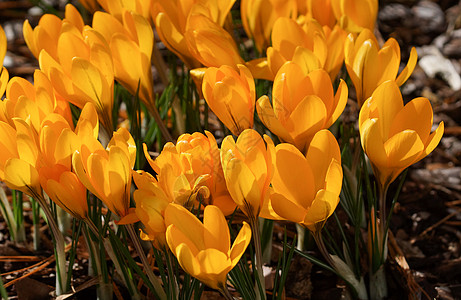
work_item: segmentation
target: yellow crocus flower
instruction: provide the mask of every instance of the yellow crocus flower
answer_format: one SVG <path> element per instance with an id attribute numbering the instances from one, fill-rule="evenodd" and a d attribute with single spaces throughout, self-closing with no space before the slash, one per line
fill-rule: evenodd
<path id="1" fill-rule="evenodd" d="M 207 205 L 212 204 L 222 209 L 223 213 L 227 215 L 234 211 L 235 205 L 230 196 L 227 190 L 220 161 L 220 153 L 215 139 L 211 133 L 206 131 L 204 135 L 198 132 L 191 134 L 184 134 L 179 137 L 176 144 L 171 143 L 167 143 L 158 157 L 153 161 L 144 146 L 146 158 L 153 169 L 157 174 L 158 184 L 163 190 L 170 202 L 177 203 L 188 207 L 198 205 L 195 200 L 197 192 L 202 192 L 203 199 L 202 205 Z"/>
<path id="2" fill-rule="evenodd" d="M 153 0 L 97 0 L 97 1 L 105 11 L 109 13 L 121 21 L 126 10 L 136 13 L 143 16 L 146 20 L 150 20 L 150 10 Z"/>
<path id="3" fill-rule="evenodd" d="M 94 137 L 87 137 L 82 143 L 79 149 L 73 153 L 72 164 L 74 171 L 85 187 L 105 203 L 109 210 L 120 217 L 123 217 L 129 214 L 130 196 L 130 192 L 132 176 L 132 171 L 135 161 L 135 144 L 133 139 L 129 133 L 125 128 L 120 128 L 113 136 L 106 150 Z"/>
<path id="4" fill-rule="evenodd" d="M 23 192 L 28 195 L 36 198 L 42 195 L 37 168 L 38 157 L 39 153 L 38 144 L 38 136 L 36 131 L 25 121 L 19 118 L 13 118 L 13 126 L 7 123 L 0 121 L 0 143 L 2 151 L 0 153 L 0 177 L 11 189 L 15 189 Z"/>
<path id="5" fill-rule="evenodd" d="M 250 227 L 245 221 L 234 242 L 231 247 L 230 235 L 226 220 L 220 209 L 212 205 L 205 207 L 203 223 L 198 220 L 194 215 L 182 206 L 174 204 L 169 204 L 165 211 L 165 225 L 167 226 L 166 237 L 169 247 L 178 260 L 181 266 L 187 273 L 201 281 L 210 287 L 224 292 L 226 288 L 227 275 L 238 262 L 245 251 L 251 239 L 251 232 Z"/>
<path id="6" fill-rule="evenodd" d="M 361 109 L 359 117 L 359 127 L 362 146 L 370 161 L 375 175 L 382 187 L 386 187 L 406 168 L 420 160 L 432 152 L 442 138 L 445 123 L 440 123 L 436 130 L 431 134 L 433 119 L 433 113 L 431 105 L 428 99 L 422 97 L 416 98 L 404 105 L 398 85 L 395 81 L 386 81 L 375 90 L 370 98 L 366 100 Z"/>
<path id="7" fill-rule="evenodd" d="M 253 127 L 253 122 L 255 103 L 255 85 L 253 76 L 246 66 L 237 64 L 238 72 L 229 66 L 222 66 L 218 68 L 211 67 L 206 70 L 203 80 L 202 91 L 205 99 L 211 109 L 216 115 L 233 134 L 237 136 L 244 130 Z"/>
<path id="8" fill-rule="evenodd" d="M 275 21 L 281 17 L 290 17 L 295 18 L 297 12 L 295 0 L 271 0 L 267 1 L 259 0 L 242 0 L 240 4 L 242 23 L 247 36 L 254 39 L 255 45 L 259 52 L 263 52 L 270 44 L 270 37 Z"/>
<path id="9" fill-rule="evenodd" d="M 388 80 L 394 80 L 400 86 L 409 78 L 415 67 L 417 62 L 417 53 L 414 47 L 411 50 L 408 62 L 404 69 L 398 74 L 399 68 L 401 61 L 400 48 L 397 41 L 391 37 L 380 49 L 376 38 L 371 31 L 365 28 L 356 39 L 351 33 L 346 40 L 345 47 L 345 63 L 350 77 L 355 87 L 359 106 L 362 106 L 363 102 L 367 99 L 380 84 Z"/>
<path id="10" fill-rule="evenodd" d="M 315 19 L 307 18 L 300 18 L 297 22 L 289 18 L 278 18 L 274 25 L 272 33 L 272 46 L 267 49 L 267 64 L 274 77 L 285 62 L 290 61 L 294 61 L 300 65 L 304 65 L 304 68 L 309 71 L 321 68 L 325 69 L 330 75 L 333 82 L 344 60 L 343 47 L 343 43 L 346 38 L 346 33 L 340 27 L 334 27 L 333 30 L 326 26 L 322 27 Z"/>
<path id="11" fill-rule="evenodd" d="M 285 143 L 280 144 L 275 147 L 274 175 L 271 182 L 273 189 L 270 198 L 270 204 L 277 215 L 288 220 L 298 223 L 315 232 L 322 228 L 326 220 L 334 211 L 339 201 L 342 183 L 342 173 L 340 149 L 336 140 L 332 133 L 325 129 L 316 133 L 305 155 L 292 145 Z"/>
<path id="12" fill-rule="evenodd" d="M 160 38 L 167 48 L 174 53 L 191 69 L 200 67 L 200 62 L 194 56 L 189 49 L 185 37 L 187 20 L 192 13 L 203 13 L 207 16 L 220 27 L 222 27 L 226 17 L 235 1 L 236 0 L 153 0 L 151 11 L 152 18 L 156 26 L 157 31 Z"/>
<path id="13" fill-rule="evenodd" d="M 40 184 L 50 199 L 76 218 L 83 219 L 87 217 L 88 210 L 87 201 L 87 190 L 73 171 L 72 173 L 72 155 L 75 150 L 79 149 L 81 142 L 88 138 L 96 138 L 98 133 L 98 124 L 97 113 L 92 103 L 87 103 L 81 113 L 74 133 L 64 118 L 57 114 L 50 114 L 42 123 L 42 127 L 40 133 L 40 164 L 42 165 L 39 170 Z"/>
<path id="14" fill-rule="evenodd" d="M 274 145 L 272 140 L 266 135 L 262 139 L 259 133 L 252 129 L 245 129 L 239 136 L 236 142 L 232 136 L 227 136 L 223 141 L 221 147 L 221 158 L 222 166 L 228 190 L 234 201 L 251 222 L 258 216 L 263 205 L 267 200 L 269 196 L 269 187 L 273 172 L 273 163 Z"/>
<path id="15" fill-rule="evenodd" d="M 347 31 L 354 33 L 358 33 L 365 29 L 373 30 L 375 26 L 376 19 L 378 14 L 378 0 L 331 0 L 331 5 L 333 9 L 334 14 L 337 20 L 338 24 Z"/>
<path id="16" fill-rule="evenodd" d="M 104 12 L 96 12 L 93 18 L 93 28 L 102 35 L 109 45 L 113 60 L 115 75 L 116 80 L 120 82 L 132 95 L 138 94 L 139 98 L 144 102 L 149 109 L 153 109 L 154 102 L 153 89 L 153 78 L 151 64 L 151 59 L 154 40 L 154 36 L 152 28 L 148 21 L 142 16 L 134 12 L 127 10 L 123 10 L 120 21 L 112 15 Z"/>
<path id="17" fill-rule="evenodd" d="M 9 75 L 7 69 L 3 66 L 3 62 L 6 55 L 7 47 L 7 42 L 6 35 L 2 27 L 0 25 L 0 68 L 1 66 L 0 75 L 0 98 L 2 98 L 5 91 L 9 79 Z"/>
<path id="18" fill-rule="evenodd" d="M 219 67 L 222 65 L 229 65 L 236 69 L 238 64 L 244 64 L 244 62 L 240 55 L 236 44 L 230 34 L 208 17 L 202 14 L 194 14 L 189 16 L 187 23 L 185 35 L 186 42 L 190 52 L 193 57 L 207 67 Z"/>
<path id="19" fill-rule="evenodd" d="M 6 89 L 6 98 L 0 102 L 0 120 L 13 124 L 12 118 L 17 117 L 26 120 L 30 123 L 37 132 L 40 132 L 41 124 L 44 119 L 52 113 L 56 113 L 62 116 L 66 119 L 69 126 L 73 128 L 72 118 L 69 103 L 65 100 L 57 96 L 50 81 L 43 72 L 39 70 L 35 70 L 34 75 L 34 84 L 24 78 L 18 77 L 11 78 Z"/>
<path id="20" fill-rule="evenodd" d="M 146 172 L 142 171 L 133 172 L 133 179 L 137 187 L 133 194 L 133 197 L 136 204 L 135 213 L 136 217 L 141 221 L 144 226 L 140 234 L 141 239 L 152 241 L 154 246 L 158 249 L 162 249 L 167 246 L 165 234 L 166 232 L 166 227 L 164 221 L 164 217 L 165 209 L 171 201 L 153 176 Z"/>
<path id="21" fill-rule="evenodd" d="M 274 81 L 272 93 L 272 104 L 267 96 L 262 96 L 257 102 L 257 111 L 260 118 L 267 128 L 276 135 L 283 141 L 295 145 L 301 152 L 305 153 L 310 142 L 316 132 L 322 129 L 328 128 L 338 119 L 345 107 L 347 101 L 348 93 L 347 85 L 342 80 L 336 93 L 334 95 L 333 87 L 327 72 L 321 69 L 316 70 L 306 74 L 299 65 L 292 62 L 287 62 L 279 71 Z"/>
<path id="22" fill-rule="evenodd" d="M 67 4 L 65 8 L 65 19 L 61 20 L 57 16 L 50 14 L 46 14 L 41 17 L 37 26 L 33 30 L 28 20 L 25 21 L 23 25 L 23 33 L 26 44 L 34 56 L 38 59 L 42 49 L 46 50 L 53 58 L 57 58 L 57 49 L 59 37 L 62 32 L 63 28 L 68 26 L 69 24 L 76 28 L 80 32 L 83 30 L 84 24 L 82 17 L 76 8 L 72 4 Z"/>

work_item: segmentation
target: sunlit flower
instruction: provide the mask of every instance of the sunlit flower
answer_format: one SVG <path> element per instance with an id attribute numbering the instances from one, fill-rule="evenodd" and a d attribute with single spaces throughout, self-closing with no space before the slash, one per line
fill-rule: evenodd
<path id="1" fill-rule="evenodd" d="M 274 81 L 272 93 L 272 104 L 267 96 L 262 96 L 257 102 L 257 109 L 259 117 L 268 129 L 283 141 L 295 145 L 301 152 L 305 153 L 309 143 L 317 131 L 328 128 L 336 121 L 343 111 L 347 101 L 348 93 L 347 85 L 342 80 L 336 93 L 334 95 L 333 87 L 326 71 L 319 69 L 306 74 L 301 67 L 294 63 L 288 61 L 279 71 Z"/>
<path id="2" fill-rule="evenodd" d="M 147 160 L 157 174 L 158 183 L 164 191 L 170 202 L 177 203 L 188 207 L 197 205 L 196 196 L 200 191 L 202 198 L 202 205 L 212 204 L 218 206 L 226 215 L 231 213 L 235 210 L 235 205 L 230 196 L 227 190 L 220 161 L 220 153 L 215 139 L 211 133 L 206 132 L 206 136 L 197 132 L 192 134 L 184 134 L 179 137 L 176 144 L 171 143 L 167 143 L 159 156 L 153 161 L 144 148 Z"/>
<path id="3" fill-rule="evenodd" d="M 297 22 L 288 18 L 278 18 L 274 25 L 272 33 L 272 46 L 267 49 L 267 60 L 268 66 L 274 77 L 285 62 L 290 61 L 294 61 L 308 71 L 323 68 L 329 73 L 333 82 L 344 60 L 343 47 L 343 43 L 346 37 L 346 33 L 337 26 L 332 30 L 328 27 L 323 27 L 314 19 L 302 18 Z"/>
<path id="4" fill-rule="evenodd" d="M 221 26 L 224 24 L 225 19 L 231 8 L 235 0 L 205 0 L 201 1 L 195 0 L 186 1 L 172 0 L 153 0 L 151 12 L 159 37 L 168 49 L 174 53 L 191 69 L 200 67 L 200 63 L 191 53 L 187 45 L 185 37 L 186 29 L 186 24 L 190 14 L 194 12 L 207 15 L 214 22 Z"/>
<path id="5" fill-rule="evenodd" d="M 36 132 L 40 132 L 41 124 L 44 119 L 52 113 L 56 113 L 62 116 L 66 119 L 69 126 L 73 128 L 72 118 L 69 103 L 64 99 L 57 97 L 50 82 L 43 72 L 39 70 L 35 70 L 34 75 L 34 84 L 24 78 L 18 77 L 11 78 L 6 89 L 6 98 L 0 102 L 0 120 L 7 122 L 13 125 L 13 118 L 17 117 L 25 120 L 32 125 Z"/>
<path id="6" fill-rule="evenodd" d="M 251 239 L 251 232 L 250 227 L 245 221 L 231 247 L 230 235 L 226 220 L 220 209 L 212 205 L 205 208 L 204 214 L 203 223 L 198 220 L 195 216 L 182 206 L 171 204 L 166 208 L 165 215 L 165 225 L 168 226 L 166 236 L 169 247 L 178 260 L 181 266 L 187 273 L 201 281 L 212 288 L 217 289 L 222 291 L 225 287 L 227 279 L 227 275 L 238 262 L 245 251 Z"/>
<path id="7" fill-rule="evenodd" d="M 73 155 L 72 160 L 72 164 L 74 171 L 85 187 L 97 197 L 102 200 L 109 210 L 120 217 L 123 217 L 129 213 L 130 199 L 130 192 L 132 176 L 132 169 L 134 165 L 136 156 L 136 149 L 134 141 L 129 132 L 125 128 L 121 128 L 115 132 L 106 150 L 94 137 L 89 137 L 82 141 L 80 148 Z"/>
<path id="8" fill-rule="evenodd" d="M 104 10 L 112 15 L 121 21 L 126 10 L 136 13 L 143 16 L 146 20 L 150 19 L 150 10 L 153 0 L 96 0 L 101 5 Z"/>
<path id="9" fill-rule="evenodd" d="M 386 81 L 379 86 L 362 106 L 359 117 L 359 125 L 362 147 L 370 160 L 375 175 L 383 188 L 389 185 L 404 169 L 420 160 L 432 152 L 439 142 L 443 134 L 444 128 L 444 122 L 440 123 L 436 130 L 431 134 L 433 119 L 433 112 L 429 100 L 425 98 L 416 98 L 404 105 L 401 93 L 395 81 Z"/>
<path id="10" fill-rule="evenodd" d="M 273 26 L 276 20 L 281 17 L 291 17 L 295 18 L 297 13 L 296 6 L 296 1 L 292 0 L 271 0 L 267 1 L 259 0 L 242 0 L 240 4 L 242 23 L 247 36 L 254 39 L 256 47 L 259 52 L 263 52 L 270 44 L 270 37 Z"/>
<path id="11" fill-rule="evenodd" d="M 326 26 L 330 28 L 334 27 L 336 23 L 336 19 L 333 11 L 332 4 L 332 0 L 297 0 L 298 14 L 307 16 L 308 17 L 316 19 L 322 26 Z"/>
<path id="12" fill-rule="evenodd" d="M 236 70 L 238 64 L 243 64 L 244 62 L 240 55 L 236 44 L 230 34 L 208 17 L 202 14 L 194 14 L 189 16 L 186 28 L 185 37 L 187 45 L 192 56 L 205 66 L 210 67 L 219 67 L 223 65 L 233 66 Z"/>
<path id="13" fill-rule="evenodd" d="M 276 214 L 286 219 L 300 224 L 315 232 L 322 228 L 326 220 L 334 211 L 339 201 L 339 195 L 341 191 L 342 181 L 341 154 L 338 144 L 334 136 L 327 130 L 320 130 L 314 137 L 305 155 L 292 145 L 285 143 L 280 144 L 275 147 L 274 175 L 271 182 L 273 189 L 270 198 L 271 205 Z"/>
<path id="14" fill-rule="evenodd" d="M 93 28 L 104 37 L 109 44 L 113 60 L 116 80 L 120 82 L 132 95 L 138 95 L 140 99 L 144 102 L 150 110 L 154 104 L 153 89 L 153 78 L 151 65 L 151 61 L 154 39 L 153 31 L 151 26 L 147 20 L 142 16 L 124 9 L 120 21 L 112 15 L 104 12 L 95 12 L 93 19 Z"/>
<path id="15" fill-rule="evenodd" d="M 331 5 L 333 9 L 334 14 L 337 20 L 341 27 L 350 32 L 358 33 L 365 29 L 373 30 L 375 26 L 376 19 L 378 14 L 378 0 L 331 0 Z"/>
<path id="16" fill-rule="evenodd" d="M 408 62 L 404 69 L 398 74 L 399 68 L 401 61 L 400 48 L 397 41 L 391 37 L 380 49 L 375 36 L 368 30 L 363 30 L 356 39 L 350 34 L 347 39 L 345 45 L 345 63 L 349 74 L 356 90 L 359 107 L 367 99 L 380 84 L 388 80 L 394 80 L 400 86 L 409 78 L 415 67 L 417 62 L 417 53 L 414 47 L 412 48 Z"/>
<path id="17" fill-rule="evenodd" d="M 2 27 L 0 25 L 0 69 L 1 67 L 0 74 L 0 99 L 2 98 L 6 88 L 9 79 L 9 75 L 7 69 L 3 66 L 3 62 L 6 54 L 7 48 L 7 42 L 6 35 Z"/>
<path id="18" fill-rule="evenodd" d="M 81 33 L 75 26 L 68 24 L 68 26 L 63 26 L 62 31 L 59 36 L 55 57 L 45 50 L 40 51 L 39 61 L 41 69 L 50 80 L 56 92 L 62 97 L 78 107 L 83 108 L 87 102 L 91 102 L 95 107 L 100 117 L 101 123 L 107 132 L 111 133 L 113 129 L 112 118 L 114 75 L 111 53 L 105 40 L 102 35 L 89 27 L 85 27 Z"/>
<path id="19" fill-rule="evenodd" d="M 157 249 L 162 249 L 167 246 L 165 234 L 166 232 L 166 227 L 164 221 L 164 213 L 166 208 L 171 201 L 167 196 L 154 177 L 146 172 L 138 171 L 133 173 L 133 178 L 137 188 L 133 195 L 134 200 L 136 204 L 135 215 L 144 226 L 140 235 L 142 240 L 151 240 Z"/>
<path id="20" fill-rule="evenodd" d="M 57 114 L 50 114 L 42 123 L 42 127 L 40 133 L 40 160 L 39 179 L 42 187 L 50 199 L 76 218 L 82 219 L 87 217 L 88 208 L 87 201 L 87 190 L 72 170 L 72 153 L 79 148 L 81 142 L 91 137 L 96 138 L 98 133 L 98 120 L 97 113 L 92 104 L 87 103 L 81 113 L 74 133 L 65 119 L 61 116 Z"/>
<path id="21" fill-rule="evenodd" d="M 263 204 L 267 201 L 269 194 L 269 186 L 273 172 L 273 165 L 274 145 L 271 139 L 265 135 L 263 140 L 258 132 L 252 129 L 247 129 L 242 132 L 235 142 L 232 136 L 227 136 L 223 141 L 221 147 L 221 159 L 224 175 L 230 195 L 237 205 L 247 217 L 251 220 L 258 216 Z"/>
<path id="22" fill-rule="evenodd" d="M 23 33 L 26 44 L 34 56 L 38 59 L 40 53 L 43 49 L 54 58 L 58 57 L 57 50 L 59 37 L 63 30 L 68 30 L 68 26 L 72 27 L 81 32 L 83 30 L 84 24 L 82 17 L 76 8 L 72 4 L 67 4 L 65 10 L 65 18 L 62 20 L 55 15 L 50 14 L 46 14 L 41 17 L 37 26 L 33 30 L 30 24 L 26 19 L 23 25 Z"/>
<path id="23" fill-rule="evenodd" d="M 253 119 L 255 103 L 255 85 L 253 77 L 248 69 L 243 65 L 237 65 L 239 73 L 229 66 L 222 66 L 219 68 L 208 68 L 204 74 L 202 90 L 206 101 L 211 109 L 216 115 L 233 134 L 237 136 L 245 129 L 253 128 Z"/>
<path id="24" fill-rule="evenodd" d="M 24 120 L 17 118 L 13 118 L 13 126 L 7 123 L 0 121 L 0 144 L 2 151 L 0 151 L 0 179 L 6 183 L 9 188 L 21 191 L 28 195 L 36 198 L 42 195 L 37 168 L 38 157 L 39 153 L 37 132 L 28 124 Z"/>

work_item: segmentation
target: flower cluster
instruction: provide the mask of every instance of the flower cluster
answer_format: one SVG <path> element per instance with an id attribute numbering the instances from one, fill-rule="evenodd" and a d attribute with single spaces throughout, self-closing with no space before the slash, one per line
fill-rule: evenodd
<path id="1" fill-rule="evenodd" d="M 312 232 L 321 250 L 332 267 L 346 279 L 350 268 L 338 258 L 332 259 L 323 245 L 320 232 L 339 204 L 343 180 L 341 150 L 336 136 L 328 129 L 338 123 L 348 101 L 350 87 L 339 77 L 347 72 L 353 84 L 360 113 L 357 119 L 361 144 L 382 190 L 386 190 L 403 170 L 428 155 L 438 145 L 443 133 L 443 122 L 432 134 L 433 111 L 428 99 L 416 98 L 404 105 L 399 87 L 408 79 L 416 65 L 416 51 L 412 49 L 407 66 L 398 74 L 400 63 L 400 47 L 392 37 L 381 47 L 373 33 L 378 7 L 378 0 L 281 1 L 277 0 L 241 0 L 240 7 L 243 27 L 259 56 L 247 62 L 240 54 L 246 48 L 234 38 L 230 11 L 236 0 L 181 1 L 177 0 L 127 1 L 87 0 L 80 2 L 93 13 L 91 26 L 86 24 L 75 6 L 67 5 L 64 19 L 46 13 L 33 29 L 27 20 L 23 25 L 24 38 L 30 50 L 39 62 L 40 69 L 35 71 L 33 84 L 19 77 L 10 78 L 5 67 L 0 74 L 0 96 L 6 95 L 0 105 L 0 179 L 12 189 L 21 191 L 35 198 L 46 199 L 45 195 L 74 217 L 89 222 L 88 191 L 103 202 L 120 226 L 141 222 L 140 239 L 150 241 L 158 251 L 171 251 L 185 272 L 227 296 L 227 276 L 244 254 L 252 238 L 255 243 L 255 272 L 262 274 L 259 218 L 291 221 Z M 191 99 L 195 109 L 200 110 L 205 103 L 222 123 L 224 131 L 233 134 L 225 136 L 216 130 L 180 134 L 175 143 L 168 140 L 171 133 L 162 121 L 154 92 L 152 58 L 158 59 L 153 26 L 164 45 L 182 61 L 197 85 L 197 93 L 206 100 Z M 118 104 L 114 90 L 124 87 L 140 103 L 130 108 L 141 107 L 127 129 L 118 123 Z M 162 138 L 148 144 L 143 131 L 151 116 L 167 142 L 153 159 L 151 144 L 161 147 Z M 244 219 L 232 245 L 226 217 L 240 211 Z M 7 38 L 0 29 L 0 62 L 5 55 Z M 152 171 L 134 168 L 146 159 Z M 360 282 L 351 280 L 351 286 L 361 291 Z M 264 291 L 264 277 L 259 279 Z M 261 92 L 261 86 L 270 88 Z"/>

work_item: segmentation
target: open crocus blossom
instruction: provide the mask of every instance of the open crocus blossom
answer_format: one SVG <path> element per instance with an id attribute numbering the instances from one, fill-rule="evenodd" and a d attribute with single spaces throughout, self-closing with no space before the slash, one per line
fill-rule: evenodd
<path id="1" fill-rule="evenodd" d="M 238 136 L 242 131 L 253 127 L 253 121 L 255 102 L 255 85 L 253 76 L 246 66 L 238 64 L 237 67 L 239 72 L 235 71 L 234 68 L 225 65 L 218 68 L 211 67 L 206 70 L 203 80 L 202 91 L 205 99 L 211 109 L 216 115 L 233 134 Z"/>
<path id="2" fill-rule="evenodd" d="M 267 96 L 262 96 L 257 102 L 257 111 L 260 118 L 267 128 L 276 135 L 283 141 L 295 145 L 301 152 L 305 152 L 310 141 L 316 132 L 322 129 L 328 128 L 333 124 L 343 111 L 347 101 L 348 93 L 347 85 L 341 80 L 339 87 L 335 96 L 328 72 L 321 69 L 316 70 L 306 74 L 299 65 L 292 62 L 287 62 L 279 71 L 274 81 L 272 96 L 272 104 Z"/>
<path id="3" fill-rule="evenodd" d="M 250 227 L 245 221 L 232 246 L 231 245 L 228 225 L 220 209 L 211 205 L 206 207 L 204 212 L 203 223 L 198 220 L 194 215 L 182 206 L 174 204 L 170 204 L 165 211 L 165 224 L 167 227 L 166 237 L 169 247 L 178 260 L 181 266 L 187 273 L 201 281 L 212 288 L 222 291 L 226 290 L 227 275 L 238 262 L 245 251 L 251 239 L 251 232 Z"/>
<path id="4" fill-rule="evenodd" d="M 242 24 L 248 37 L 253 38 L 256 46 L 259 52 L 263 52 L 270 44 L 270 37 L 273 26 L 276 20 L 280 17 L 296 17 L 296 0 L 271 0 L 267 1 L 261 0 L 242 0 L 240 5 L 242 20 Z"/>
<path id="5" fill-rule="evenodd" d="M 247 129 L 241 133 L 235 142 L 232 136 L 227 136 L 223 141 L 221 147 L 221 158 L 222 166 L 228 190 L 234 201 L 241 210 L 250 220 L 254 220 L 258 216 L 263 205 L 268 199 L 271 179 L 273 172 L 273 165 L 274 145 L 272 140 L 266 135 L 262 139 L 258 132 L 252 129 Z"/>
<path id="6" fill-rule="evenodd" d="M 146 158 L 151 166 L 157 174 L 158 184 L 163 190 L 170 202 L 176 203 L 187 207 L 192 206 L 197 206 L 196 198 L 197 193 L 201 193 L 202 199 L 202 205 L 212 204 L 218 207 L 227 215 L 233 212 L 235 208 L 235 204 L 227 191 L 220 160 L 220 153 L 215 139 L 211 133 L 206 131 L 206 136 L 201 133 L 185 134 L 181 135 L 178 139 L 176 145 L 172 143 L 167 143 L 158 157 L 153 161 L 144 147 Z"/>
<path id="7" fill-rule="evenodd" d="M 326 220 L 334 211 L 339 201 L 342 183 L 342 173 L 340 149 L 336 140 L 332 133 L 325 129 L 316 133 L 305 155 L 292 145 L 285 143 L 280 144 L 275 147 L 274 175 L 271 182 L 273 190 L 270 197 L 270 203 L 274 211 L 281 217 L 300 224 L 314 232 L 322 228 Z"/>
<path id="8" fill-rule="evenodd" d="M 132 169 L 135 163 L 136 149 L 134 141 L 130 134 L 124 127 L 115 132 L 106 150 L 95 137 L 89 137 L 82 141 L 80 148 L 73 154 L 72 161 L 72 165 L 76 174 L 87 189 L 104 202 L 109 210 L 120 217 L 123 217 L 129 214 L 130 197 L 130 193 L 132 177 Z"/>
<path id="9" fill-rule="evenodd" d="M 346 31 L 354 33 L 358 33 L 365 29 L 373 30 L 375 26 L 376 19 L 378 14 L 378 0 L 331 0 L 331 4 L 333 9 L 334 14 L 338 22 Z"/>
<path id="10" fill-rule="evenodd" d="M 363 102 L 370 97 L 374 90 L 383 82 L 389 80 L 394 80 L 400 86 L 409 78 L 415 67 L 417 62 L 417 53 L 414 47 L 411 50 L 408 62 L 404 69 L 398 74 L 401 59 L 400 48 L 397 41 L 392 38 L 388 39 L 381 49 L 380 48 L 376 38 L 370 30 L 364 29 L 355 40 L 351 33 L 346 40 L 345 45 L 345 63 L 350 77 L 355 87 L 359 106 L 362 106 Z"/>
<path id="11" fill-rule="evenodd" d="M 375 175 L 382 187 L 387 187 L 404 169 L 420 160 L 432 152 L 442 138 L 445 123 L 440 123 L 436 130 L 431 134 L 431 129 L 433 121 L 433 112 L 429 100 L 423 97 L 415 98 L 404 106 L 402 96 L 396 81 L 386 81 L 379 86 L 362 106 L 359 117 L 359 127 L 362 146 L 370 161 Z"/>

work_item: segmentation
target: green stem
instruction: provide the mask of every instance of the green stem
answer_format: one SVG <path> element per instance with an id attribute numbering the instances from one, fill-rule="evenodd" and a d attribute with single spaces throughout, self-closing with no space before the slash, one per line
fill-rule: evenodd
<path id="1" fill-rule="evenodd" d="M 144 271 L 154 287 L 155 292 L 160 300 L 166 300 L 166 295 L 164 290 L 161 284 L 158 279 L 154 274 L 145 254 L 141 244 L 138 237 L 135 232 L 133 224 L 127 224 L 126 227 L 138 254 L 144 267 Z"/>
<path id="2" fill-rule="evenodd" d="M 226 285 L 225 284 L 219 287 L 220 294 L 221 293 L 223 295 L 226 300 L 235 300 L 233 296 L 230 293 Z"/>
<path id="3" fill-rule="evenodd" d="M 263 259 L 261 245 L 261 237 L 259 229 L 259 217 L 250 217 L 250 226 L 253 238 L 255 250 L 255 270 L 257 274 L 260 284 L 256 283 L 255 290 L 258 299 L 264 300 L 266 299 L 265 286 L 265 280 L 263 270 Z"/>
<path id="4" fill-rule="evenodd" d="M 45 199 L 42 195 L 34 195 L 43 211 L 47 219 L 48 224 L 50 228 L 54 238 L 56 262 L 56 270 L 57 274 L 56 279 L 56 293 L 58 296 L 67 292 L 67 287 L 64 285 L 67 281 L 67 274 L 66 261 L 65 244 L 64 237 L 57 224 L 48 204 Z"/>

